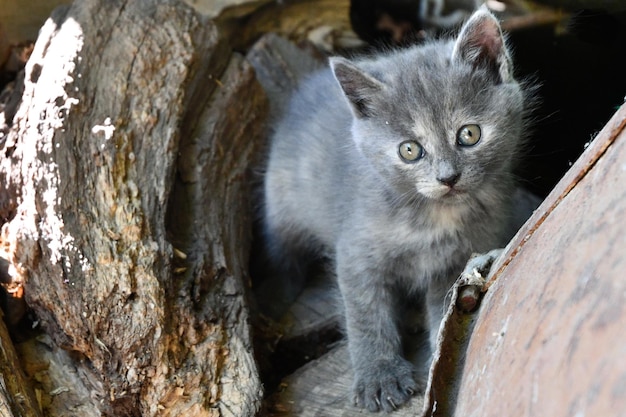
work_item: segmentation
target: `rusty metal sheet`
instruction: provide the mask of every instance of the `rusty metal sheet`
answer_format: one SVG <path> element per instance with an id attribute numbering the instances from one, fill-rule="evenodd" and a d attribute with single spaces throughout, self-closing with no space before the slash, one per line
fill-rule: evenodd
<path id="1" fill-rule="evenodd" d="M 454 414 L 460 417 L 544 416 L 555 417 L 626 416 L 626 129 L 626 110 L 622 108 L 559 184 L 508 248 L 508 254 L 490 282 L 490 287 L 483 301 L 469 343 Z"/>

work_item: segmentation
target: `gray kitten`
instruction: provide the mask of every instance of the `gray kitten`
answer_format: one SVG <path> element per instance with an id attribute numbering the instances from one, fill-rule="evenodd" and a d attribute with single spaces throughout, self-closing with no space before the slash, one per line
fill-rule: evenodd
<path id="1" fill-rule="evenodd" d="M 356 404 L 372 411 L 389 411 L 405 402 L 424 385 L 414 365 L 404 358 L 399 328 L 401 318 L 400 301 L 407 295 L 425 291 L 431 344 L 435 342 L 448 290 L 473 252 L 483 252 L 504 245 L 514 189 L 512 166 L 522 141 L 526 95 L 512 74 L 512 65 L 498 21 L 484 7 L 473 13 L 456 40 L 442 40 L 361 60 L 330 59 L 330 69 L 318 72 L 301 85 L 274 131 L 265 178 L 264 226 L 268 244 L 276 260 L 321 255 L 332 258 L 344 307 L 348 344 L 355 375 L 353 386 Z"/>

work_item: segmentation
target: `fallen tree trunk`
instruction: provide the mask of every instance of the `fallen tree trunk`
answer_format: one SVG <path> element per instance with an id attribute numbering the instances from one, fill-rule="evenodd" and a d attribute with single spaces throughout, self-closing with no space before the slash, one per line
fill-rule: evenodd
<path id="1" fill-rule="evenodd" d="M 214 25 L 177 1 L 146 0 L 130 2 L 86 0 L 56 11 L 43 28 L 25 72 L 22 100 L 0 144 L 3 158 L 0 168 L 0 218 L 10 219 L 3 227 L 2 243 L 8 246 L 14 282 L 23 283 L 27 302 L 54 343 L 72 352 L 75 370 L 91 393 L 93 414 L 124 416 L 151 415 L 252 416 L 260 406 L 261 388 L 252 354 L 245 297 L 250 225 L 247 169 L 257 150 L 266 107 L 264 95 L 246 61 L 232 52 Z"/>

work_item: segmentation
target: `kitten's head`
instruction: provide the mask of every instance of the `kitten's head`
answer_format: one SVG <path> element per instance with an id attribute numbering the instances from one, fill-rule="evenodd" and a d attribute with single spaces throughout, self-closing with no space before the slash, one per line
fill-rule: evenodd
<path id="1" fill-rule="evenodd" d="M 455 40 L 439 41 L 405 50 L 393 52 L 383 57 L 352 62 L 342 58 L 331 58 L 331 67 L 352 110 L 353 116 L 352 135 L 358 149 L 384 179 L 408 197 L 416 194 L 438 201 L 453 202 L 509 179 L 513 159 L 518 149 L 523 132 L 524 94 L 512 75 L 511 60 L 498 22 L 486 8 L 481 8 L 466 22 Z"/>

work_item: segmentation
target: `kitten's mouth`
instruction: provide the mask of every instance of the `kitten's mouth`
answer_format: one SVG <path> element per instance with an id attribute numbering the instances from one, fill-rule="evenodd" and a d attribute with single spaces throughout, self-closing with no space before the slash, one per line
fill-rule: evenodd
<path id="1" fill-rule="evenodd" d="M 467 189 L 454 186 L 452 187 L 439 185 L 432 187 L 418 187 L 418 192 L 425 197 L 429 199 L 434 200 L 442 201 L 451 203 L 456 201 L 460 198 L 462 198 L 467 195 L 468 191 Z"/>
<path id="2" fill-rule="evenodd" d="M 457 202 L 464 197 L 467 193 L 466 191 L 461 189 L 455 188 L 450 188 L 444 195 L 440 197 L 440 200 L 446 202 L 453 203 Z"/>
<path id="3" fill-rule="evenodd" d="M 434 189 L 421 191 L 421 194 L 429 198 L 434 200 L 447 201 L 451 202 L 456 200 L 467 194 L 467 190 L 455 187 L 439 187 Z"/>
<path id="4" fill-rule="evenodd" d="M 444 198 L 447 197 L 455 196 L 464 194 L 467 193 L 463 190 L 456 188 L 450 188 L 448 192 L 444 195 Z"/>

